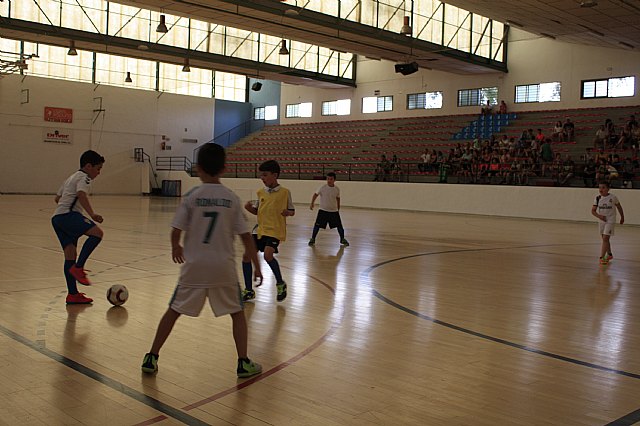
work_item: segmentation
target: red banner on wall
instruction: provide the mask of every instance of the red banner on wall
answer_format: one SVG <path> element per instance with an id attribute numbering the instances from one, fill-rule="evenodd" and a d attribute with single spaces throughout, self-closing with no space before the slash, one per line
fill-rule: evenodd
<path id="1" fill-rule="evenodd" d="M 73 110 L 68 108 L 44 107 L 44 120 L 49 122 L 72 123 L 73 114 Z"/>

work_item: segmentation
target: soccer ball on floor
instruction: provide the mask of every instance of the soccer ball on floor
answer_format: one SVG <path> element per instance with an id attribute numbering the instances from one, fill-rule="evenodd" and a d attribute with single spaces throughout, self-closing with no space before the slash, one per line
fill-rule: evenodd
<path id="1" fill-rule="evenodd" d="M 128 297 L 128 290 L 124 285 L 120 284 L 113 284 L 107 291 L 107 299 L 111 304 L 115 306 L 119 306 L 123 304 L 127 301 Z"/>

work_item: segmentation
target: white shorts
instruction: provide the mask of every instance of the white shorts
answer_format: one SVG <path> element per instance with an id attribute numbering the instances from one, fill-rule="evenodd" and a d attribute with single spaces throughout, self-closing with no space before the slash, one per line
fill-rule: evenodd
<path id="1" fill-rule="evenodd" d="M 614 236 L 614 232 L 615 224 L 613 223 L 608 223 L 601 221 L 599 221 L 599 233 L 602 235 Z"/>
<path id="2" fill-rule="evenodd" d="M 214 314 L 217 317 L 242 311 L 244 307 L 241 296 L 241 291 L 239 285 L 213 288 L 201 288 L 185 287 L 178 284 L 175 290 L 169 305 L 171 309 L 181 314 L 194 317 L 198 317 L 202 309 L 207 298 Z"/>

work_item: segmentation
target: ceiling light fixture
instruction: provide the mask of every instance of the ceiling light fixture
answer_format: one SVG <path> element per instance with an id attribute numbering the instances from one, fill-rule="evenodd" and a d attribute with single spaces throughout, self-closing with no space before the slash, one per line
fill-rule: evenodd
<path id="1" fill-rule="evenodd" d="M 588 32 L 599 37 L 603 37 L 606 35 L 603 33 L 593 29 L 589 29 Z"/>
<path id="2" fill-rule="evenodd" d="M 128 83 L 132 83 L 132 80 L 130 72 L 127 72 L 126 75 L 125 82 Z"/>
<path id="3" fill-rule="evenodd" d="M 160 17 L 160 21 L 156 29 L 156 32 L 161 33 L 168 33 L 168 29 L 166 25 L 166 19 L 164 14 L 161 14 Z"/>
<path id="4" fill-rule="evenodd" d="M 283 39 L 281 42 L 281 47 L 279 50 L 279 54 L 282 55 L 289 55 L 289 50 L 287 49 L 286 40 Z"/>
<path id="5" fill-rule="evenodd" d="M 75 47 L 75 42 L 72 40 L 71 39 L 70 44 L 67 54 L 69 56 L 76 56 L 78 55 L 77 51 Z"/>
<path id="6" fill-rule="evenodd" d="M 403 26 L 401 27 L 400 34 L 402 35 L 411 36 L 412 34 L 412 29 L 410 25 L 410 17 L 408 16 L 404 16 Z"/>
<path id="7" fill-rule="evenodd" d="M 595 0 L 586 0 L 581 2 L 580 3 L 580 7 L 584 8 L 588 8 L 593 7 L 598 5 L 598 2 Z"/>
<path id="8" fill-rule="evenodd" d="M 189 59 L 187 58 L 185 58 L 184 63 L 182 70 L 182 72 L 190 72 L 190 68 Z"/>

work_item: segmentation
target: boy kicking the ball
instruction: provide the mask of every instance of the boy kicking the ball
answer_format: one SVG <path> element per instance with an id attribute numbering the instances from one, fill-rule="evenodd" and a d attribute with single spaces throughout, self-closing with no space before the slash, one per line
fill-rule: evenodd
<path id="1" fill-rule="evenodd" d="M 237 195 L 220 183 L 220 177 L 224 170 L 226 155 L 224 150 L 220 145 L 209 143 L 202 146 L 198 154 L 197 171 L 203 184 L 186 194 L 172 222 L 171 244 L 173 261 L 182 265 L 178 282 L 168 309 L 160 321 L 150 352 L 143 357 L 142 372 L 154 373 L 158 368 L 159 351 L 167 339 L 177 319 L 183 314 L 194 317 L 198 317 L 207 298 L 215 316 L 231 315 L 233 332 L 238 357 L 237 376 L 243 378 L 262 373 L 262 367 L 248 358 L 247 353 L 248 330 L 236 270 L 234 247 L 234 236 L 239 234 L 245 249 L 244 256 L 253 261 L 255 279 L 260 280 L 262 276 L 256 249 L 243 212 L 241 203 Z M 180 243 L 181 235 L 184 230 L 184 248 Z"/>
<path id="2" fill-rule="evenodd" d="M 96 223 L 102 223 L 103 219 L 101 215 L 95 213 L 89 201 L 89 196 L 92 180 L 99 175 L 105 161 L 104 157 L 92 150 L 88 150 L 80 156 L 80 169 L 70 176 L 59 189 L 55 197 L 57 206 L 51 221 L 64 253 L 64 271 L 68 292 L 66 299 L 66 304 L 91 304 L 93 300 L 77 290 L 77 282 L 86 286 L 92 285 L 86 274 L 84 266 L 90 255 L 103 239 L 103 232 Z M 78 240 L 83 235 L 87 236 L 79 255 L 76 260 Z M 86 217 L 82 214 L 83 210 L 90 218 Z"/>

